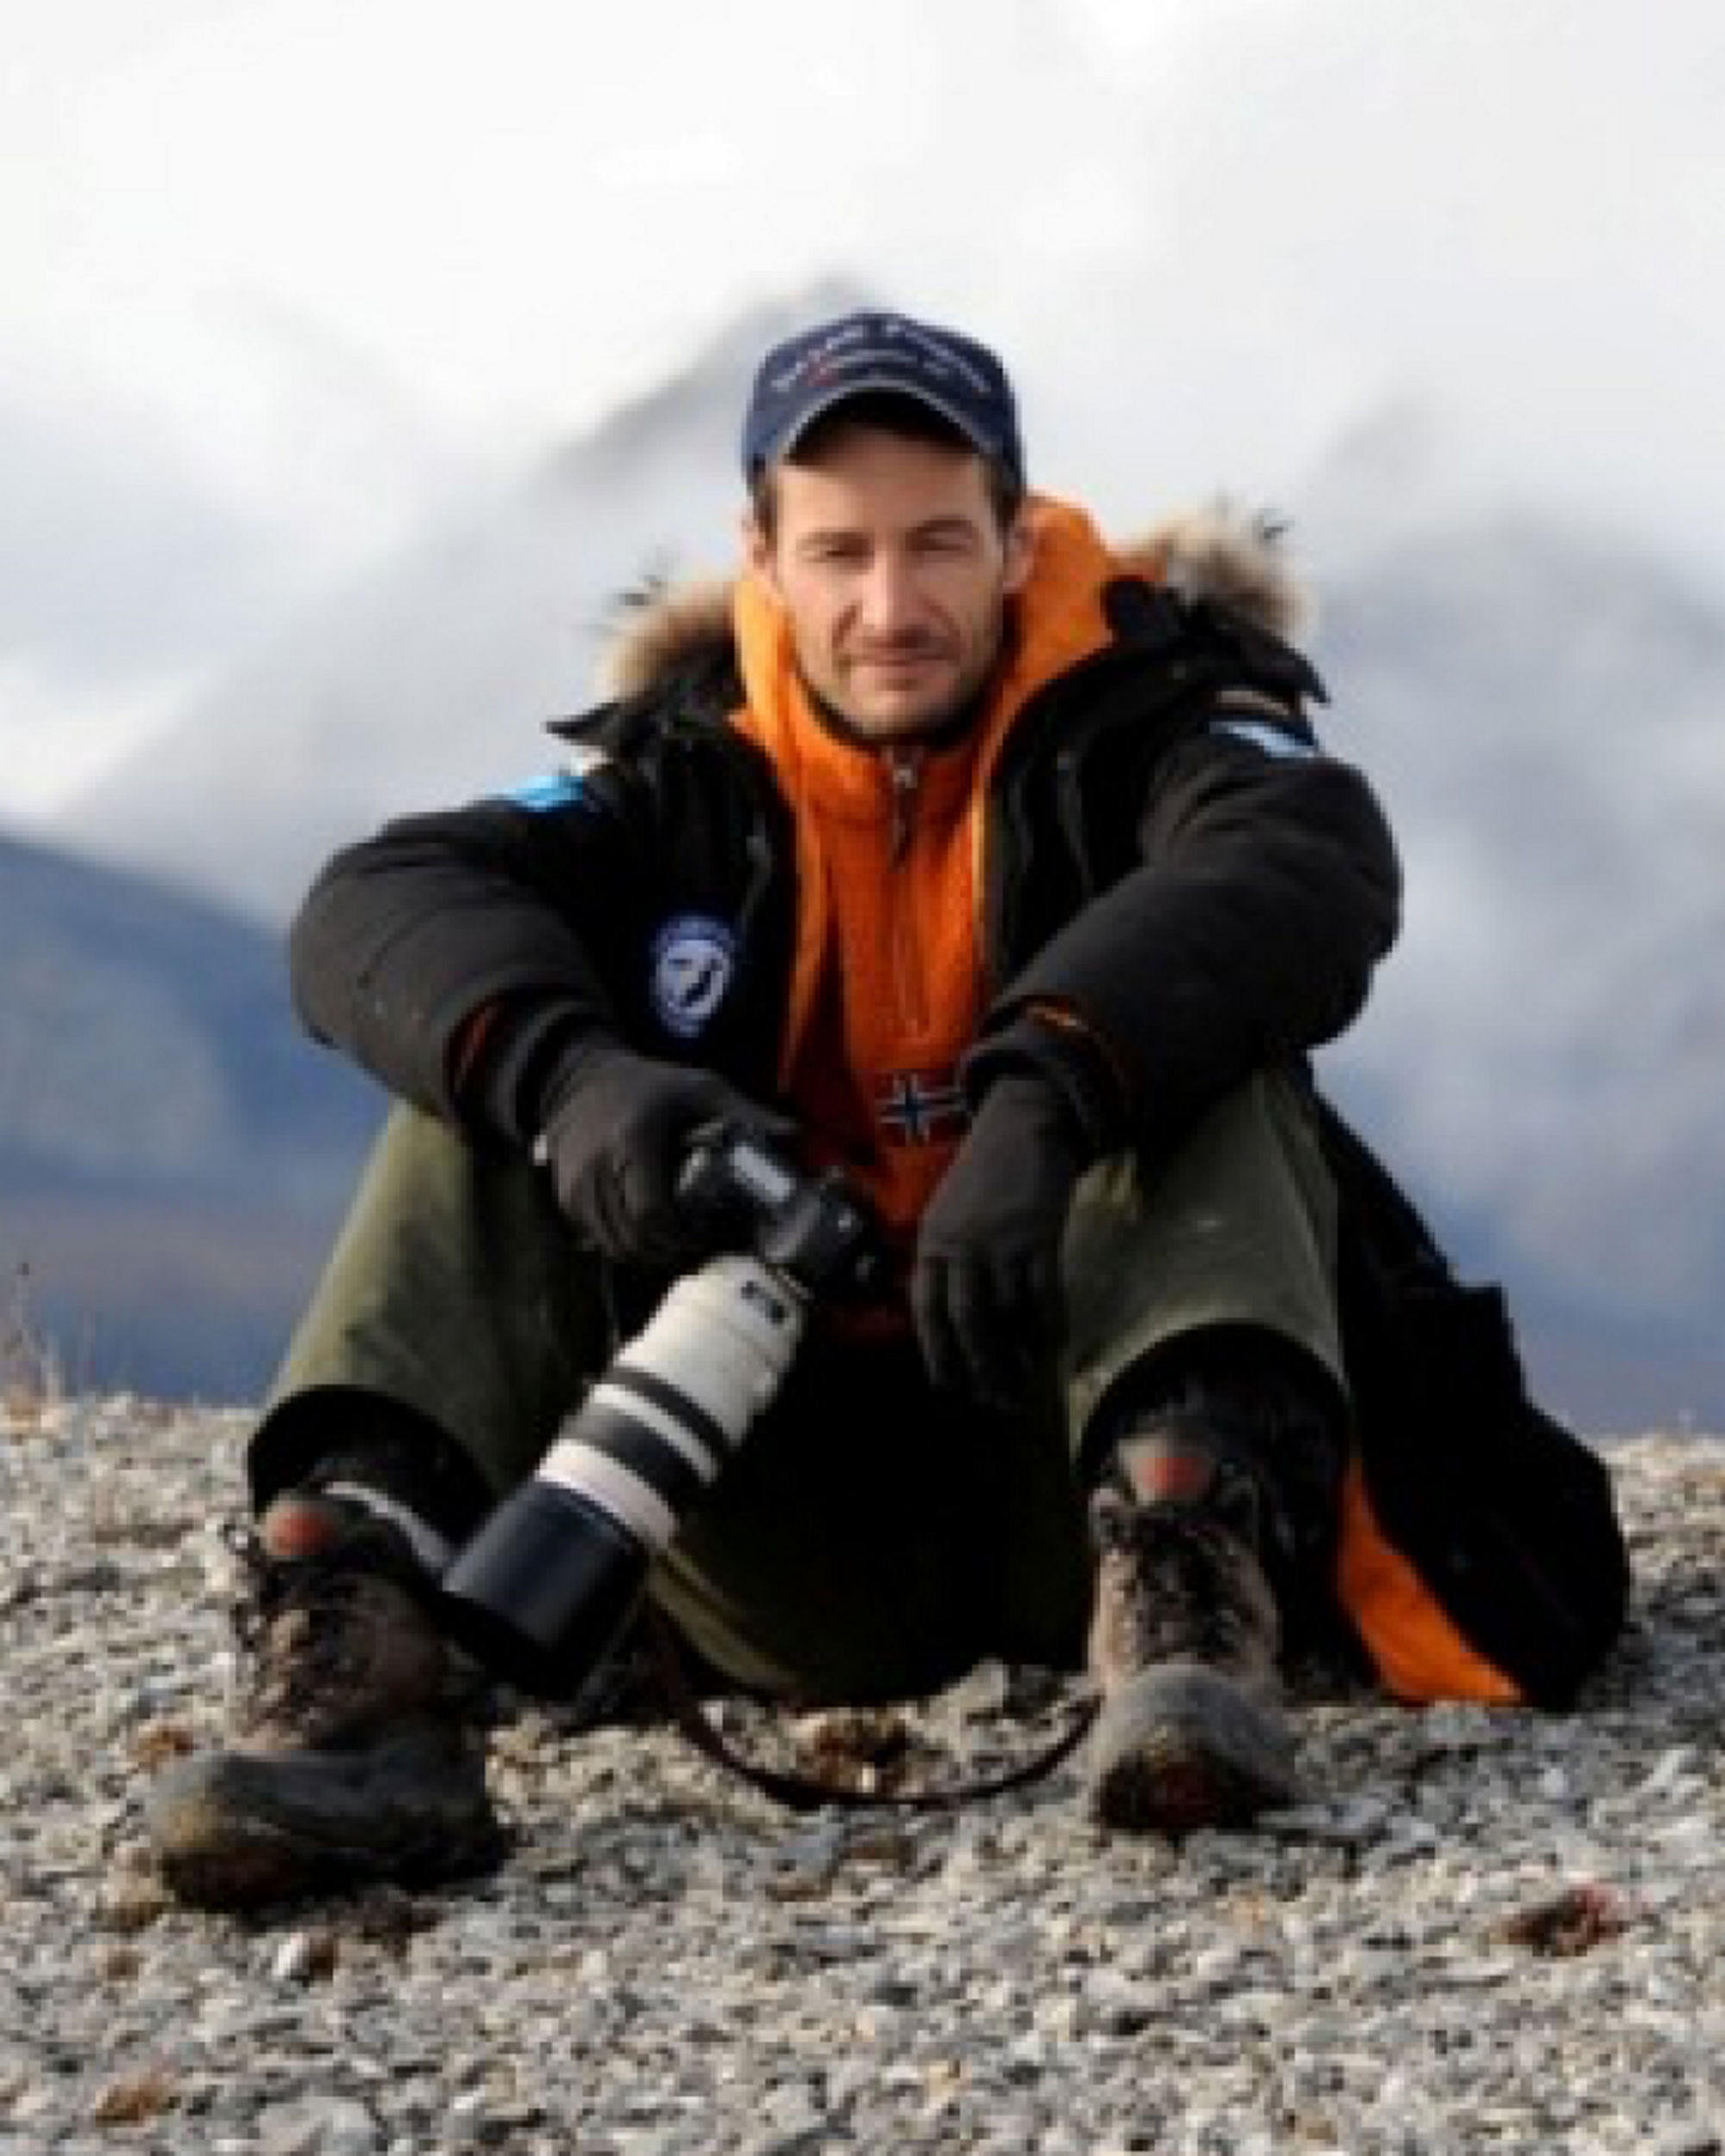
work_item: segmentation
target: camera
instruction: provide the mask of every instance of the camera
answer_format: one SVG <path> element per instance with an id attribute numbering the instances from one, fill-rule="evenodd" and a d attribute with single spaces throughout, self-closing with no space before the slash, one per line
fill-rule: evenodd
<path id="1" fill-rule="evenodd" d="M 879 1247 L 872 1217 L 836 1171 L 806 1174 L 750 1129 L 721 1126 L 699 1134 L 679 1178 L 679 1200 L 749 1246 L 713 1258 L 673 1285 L 643 1329 L 626 1344 L 558 1432 L 531 1479 L 503 1499 L 443 1575 L 439 1592 L 446 1629 L 492 1672 L 543 1696 L 574 1697 L 612 1646 L 634 1613 L 650 1565 L 770 1403 L 791 1365 L 812 1300 L 865 1291 L 878 1272 Z"/>

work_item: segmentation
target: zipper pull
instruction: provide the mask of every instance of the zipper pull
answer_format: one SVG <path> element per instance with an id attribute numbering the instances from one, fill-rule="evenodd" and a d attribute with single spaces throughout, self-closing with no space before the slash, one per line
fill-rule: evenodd
<path id="1" fill-rule="evenodd" d="M 921 753 L 913 750 L 905 753 L 888 752 L 888 768 L 893 794 L 890 859 L 896 863 L 905 856 L 912 836 L 922 767 Z"/>

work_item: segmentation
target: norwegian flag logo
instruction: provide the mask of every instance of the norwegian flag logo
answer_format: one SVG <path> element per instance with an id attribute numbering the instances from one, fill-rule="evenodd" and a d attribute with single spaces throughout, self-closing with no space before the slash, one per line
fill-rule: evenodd
<path id="1" fill-rule="evenodd" d="M 942 1069 L 891 1073 L 875 1082 L 873 1102 L 876 1121 L 890 1142 L 906 1146 L 925 1145 L 959 1135 L 968 1124 L 969 1115 L 953 1065 Z"/>

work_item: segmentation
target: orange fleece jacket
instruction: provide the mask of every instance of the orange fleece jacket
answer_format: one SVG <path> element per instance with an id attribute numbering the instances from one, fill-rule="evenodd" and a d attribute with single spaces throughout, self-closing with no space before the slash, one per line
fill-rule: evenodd
<path id="1" fill-rule="evenodd" d="M 815 717 L 794 664 L 788 624 L 764 584 L 750 575 L 738 581 L 732 612 L 747 702 L 731 723 L 768 755 L 797 823 L 798 937 L 792 993 L 780 1048 L 780 1081 L 820 1158 L 841 1163 L 869 1197 L 901 1251 L 955 1150 L 966 1121 L 956 1089 L 956 1064 L 975 1037 L 981 1013 L 980 894 L 982 807 L 993 766 L 1015 718 L 1036 689 L 1109 640 L 1099 594 L 1120 567 L 1082 511 L 1042 498 L 1031 505 L 1038 542 L 1030 579 L 1013 601 L 1010 643 L 978 722 L 960 743 L 934 749 L 859 748 L 836 738 Z"/>

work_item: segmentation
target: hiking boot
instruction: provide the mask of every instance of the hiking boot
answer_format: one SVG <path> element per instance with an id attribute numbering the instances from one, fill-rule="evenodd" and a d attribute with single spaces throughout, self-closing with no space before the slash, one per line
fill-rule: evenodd
<path id="1" fill-rule="evenodd" d="M 1262 1497 L 1251 1471 L 1180 1434 L 1127 1442 L 1090 1507 L 1098 1568 L 1088 1662 L 1102 1697 L 1088 1752 L 1091 1808 L 1101 1823 L 1118 1829 L 1179 1833 L 1203 1827 L 1240 1825 L 1298 1796 L 1292 1734 L 1281 1710 L 1278 1608 L 1259 1555 Z"/>
<path id="2" fill-rule="evenodd" d="M 245 1576 L 235 1617 L 243 1670 L 227 1747 L 189 1758 L 166 1770 L 146 1793 L 146 1828 L 163 1880 L 182 1901 L 210 1908 L 249 1906 L 366 1881 L 429 1882 L 490 1868 L 505 1845 L 486 1789 L 482 1753 L 450 1706 L 448 1657 L 430 1614 L 429 1582 L 400 1529 L 352 1499 L 305 1491 L 278 1497 L 238 1549 Z"/>

